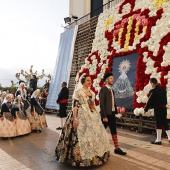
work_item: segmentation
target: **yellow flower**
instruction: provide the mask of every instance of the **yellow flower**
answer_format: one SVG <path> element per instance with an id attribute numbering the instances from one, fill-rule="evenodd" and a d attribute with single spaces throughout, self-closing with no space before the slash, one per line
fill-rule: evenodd
<path id="1" fill-rule="evenodd" d="M 129 19 L 128 23 L 127 30 L 126 38 L 124 46 L 124 52 L 128 51 L 129 42 L 130 38 L 130 30 L 131 32 L 133 22 L 132 17 L 127 18 Z"/>
<path id="2" fill-rule="evenodd" d="M 121 38 L 122 38 L 123 29 L 122 27 L 119 31 L 118 37 L 119 35 L 118 40 L 118 44 L 120 45 Z"/>
<path id="3" fill-rule="evenodd" d="M 143 28 L 143 32 L 146 32 L 147 26 L 146 26 L 144 27 Z"/>
<path id="4" fill-rule="evenodd" d="M 135 31 L 135 38 L 133 39 L 138 40 L 139 38 L 139 34 L 138 36 L 139 31 L 139 27 L 140 23 L 139 20 L 136 24 Z"/>
<path id="5" fill-rule="evenodd" d="M 167 0 L 154 0 L 154 6 L 158 8 L 158 9 L 162 8 L 163 3 L 165 3 L 169 1 Z"/>
<path id="6" fill-rule="evenodd" d="M 104 25 L 107 31 L 112 23 L 113 25 L 113 18 L 110 18 L 106 20 L 104 24 Z"/>

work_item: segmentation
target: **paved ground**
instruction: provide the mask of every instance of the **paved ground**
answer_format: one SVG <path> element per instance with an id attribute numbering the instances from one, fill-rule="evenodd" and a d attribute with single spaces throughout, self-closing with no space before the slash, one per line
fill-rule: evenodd
<path id="1" fill-rule="evenodd" d="M 168 144 L 168 140 L 164 137 L 162 146 L 152 145 L 149 142 L 155 138 L 154 136 L 143 134 L 136 133 L 131 131 L 122 129 L 118 129 L 119 144 L 124 151 L 127 151 L 128 155 L 124 156 L 114 155 L 114 149 L 113 144 L 110 137 L 111 147 L 111 156 L 108 162 L 101 166 L 94 168 L 74 168 L 69 166 L 63 165 L 57 162 L 54 157 L 54 152 L 57 141 L 60 131 L 57 131 L 56 128 L 60 123 L 60 119 L 53 115 L 47 115 L 48 128 L 41 133 L 31 133 L 31 134 L 19 137 L 6 139 L 0 139 L 0 170 L 75 170 L 82 170 L 86 169 L 93 170 L 93 169 L 98 170 L 170 170 L 170 144 Z"/>

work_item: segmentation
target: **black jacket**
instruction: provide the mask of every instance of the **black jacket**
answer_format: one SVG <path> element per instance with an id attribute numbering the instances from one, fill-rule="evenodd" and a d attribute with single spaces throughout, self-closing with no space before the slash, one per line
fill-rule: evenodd
<path id="1" fill-rule="evenodd" d="M 112 97 L 110 89 L 109 90 L 106 86 L 102 88 L 101 89 L 99 95 L 100 107 L 100 111 L 102 118 L 107 118 L 107 115 L 111 115 L 112 113 Z M 115 114 L 117 114 L 117 109 L 115 99 L 114 97 L 114 104 L 115 110 Z M 114 91 L 112 90 L 113 91 L 113 95 L 114 95 Z"/>
<path id="2" fill-rule="evenodd" d="M 59 103 L 60 101 L 61 100 L 70 98 L 69 97 L 69 91 L 67 87 L 63 87 L 60 92 L 58 96 L 58 98 L 56 102 Z"/>
<path id="3" fill-rule="evenodd" d="M 7 103 L 3 103 L 2 105 L 1 112 L 1 116 L 3 116 L 3 112 L 11 112 L 12 107 L 12 103 L 11 105 L 10 103 L 8 107 Z"/>
<path id="4" fill-rule="evenodd" d="M 150 108 L 158 109 L 156 108 L 165 107 L 167 104 L 167 97 L 166 90 L 164 88 L 157 85 L 156 87 L 151 90 L 150 90 L 149 94 L 150 94 L 148 101 L 144 110 L 145 110 L 146 113 Z"/>
<path id="5" fill-rule="evenodd" d="M 30 80 L 30 88 L 34 88 L 33 89 L 34 92 L 37 88 L 37 79 L 33 78 L 31 79 Z"/>

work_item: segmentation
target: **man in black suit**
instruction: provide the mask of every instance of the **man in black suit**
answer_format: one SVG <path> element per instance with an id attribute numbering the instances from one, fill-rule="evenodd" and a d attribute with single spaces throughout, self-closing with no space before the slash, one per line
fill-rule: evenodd
<path id="1" fill-rule="evenodd" d="M 109 126 L 112 137 L 112 139 L 114 143 L 115 149 L 114 151 L 116 154 L 125 155 L 128 153 L 122 151 L 119 147 L 118 142 L 117 136 L 116 123 L 116 119 L 115 114 L 117 114 L 117 109 L 114 94 L 114 90 L 113 92 L 112 86 L 114 82 L 114 77 L 112 73 L 107 73 L 104 77 L 105 86 L 102 88 L 101 89 L 99 94 L 100 106 L 100 111 L 102 119 L 103 124 L 106 129 L 108 125 Z"/>
<path id="2" fill-rule="evenodd" d="M 56 102 L 59 104 L 59 115 L 61 119 L 61 127 L 56 128 L 57 130 L 61 130 L 63 126 L 63 121 L 65 120 L 62 120 L 66 117 L 67 117 L 66 111 L 67 107 L 68 100 L 69 96 L 69 91 L 67 87 L 66 88 L 67 84 L 66 82 L 63 82 L 61 86 L 62 86 L 62 88 L 58 96 L 58 98 Z"/>
<path id="3" fill-rule="evenodd" d="M 149 92 L 150 95 L 148 101 L 144 110 L 146 113 L 150 108 L 154 108 L 154 114 L 156 122 L 156 126 L 157 138 L 156 140 L 151 142 L 151 144 L 155 144 L 160 145 L 162 144 L 161 139 L 162 132 L 162 128 L 164 128 L 168 137 L 169 142 L 170 144 L 170 132 L 166 116 L 167 116 L 167 107 L 166 109 L 167 101 L 167 97 L 166 90 L 158 85 L 157 79 L 151 77 L 150 82 L 153 89 Z"/>

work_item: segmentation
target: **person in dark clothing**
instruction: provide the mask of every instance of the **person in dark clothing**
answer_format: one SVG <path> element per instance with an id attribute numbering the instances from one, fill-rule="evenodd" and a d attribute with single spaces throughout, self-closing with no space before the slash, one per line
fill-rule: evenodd
<path id="1" fill-rule="evenodd" d="M 149 98 L 145 108 L 144 109 L 145 113 L 146 112 L 151 108 L 155 109 L 154 110 L 154 114 L 156 122 L 156 126 L 157 138 L 156 140 L 151 142 L 151 144 L 155 144 L 160 145 L 162 144 L 161 139 L 162 132 L 162 128 L 164 128 L 168 137 L 169 142 L 170 144 L 170 132 L 166 116 L 167 116 L 167 107 L 166 109 L 167 101 L 167 97 L 166 90 L 158 85 L 157 79 L 151 77 L 150 82 L 153 89 L 150 90 L 149 94 Z"/>
<path id="2" fill-rule="evenodd" d="M 34 76 L 30 79 L 30 88 L 34 88 L 33 89 L 34 92 L 37 88 L 37 79 L 36 75 L 32 75 Z"/>
<path id="3" fill-rule="evenodd" d="M 28 88 L 27 93 L 27 99 L 30 103 L 31 100 L 31 97 L 34 91 L 33 92 L 33 88 Z"/>
<path id="4" fill-rule="evenodd" d="M 61 119 L 61 127 L 56 128 L 57 130 L 61 130 L 63 126 L 63 121 L 65 120 L 62 120 L 66 117 L 67 117 L 66 111 L 67 107 L 68 100 L 69 96 L 69 91 L 67 87 L 66 88 L 67 84 L 66 82 L 63 82 L 61 86 L 62 86 L 62 88 L 58 96 L 58 98 L 56 102 L 59 104 L 59 115 Z"/>
<path id="5" fill-rule="evenodd" d="M 114 149 L 115 154 L 126 155 L 127 153 L 123 151 L 119 148 L 117 136 L 116 123 L 116 119 L 115 114 L 119 113 L 117 111 L 117 109 L 114 94 L 114 92 L 112 88 L 112 86 L 114 82 L 114 78 L 112 73 L 107 73 L 104 77 L 104 81 L 106 85 L 102 88 L 101 89 L 99 94 L 100 108 L 100 112 L 103 124 L 106 129 L 108 125 L 109 126 L 112 137 L 113 143 L 114 141 L 115 151 Z"/>

